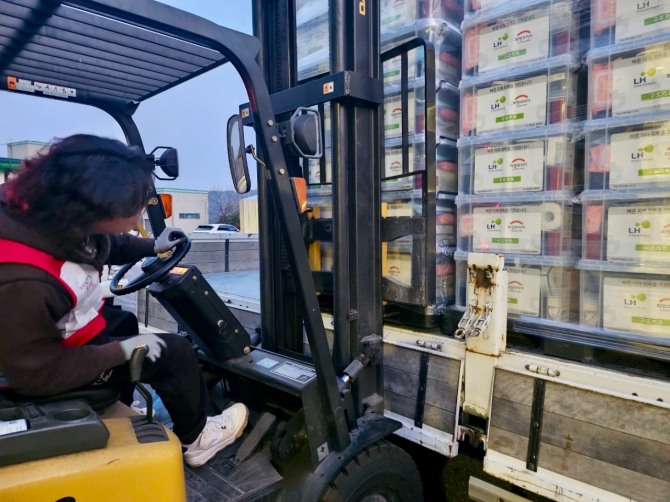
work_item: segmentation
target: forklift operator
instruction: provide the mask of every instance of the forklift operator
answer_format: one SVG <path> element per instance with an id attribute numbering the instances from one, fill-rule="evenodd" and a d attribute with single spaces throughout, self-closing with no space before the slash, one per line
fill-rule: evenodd
<path id="1" fill-rule="evenodd" d="M 137 323 L 119 323 L 106 316 L 100 279 L 103 266 L 123 264 L 173 249 L 182 233 L 178 229 L 166 228 L 157 239 L 141 238 L 128 234 L 143 211 L 153 187 L 153 165 L 148 163 L 144 152 L 115 140 L 80 134 L 53 142 L 46 152 L 24 162 L 17 177 L 0 186 L 0 369 L 12 389 L 27 396 L 48 396 L 89 385 L 131 386 L 128 360 L 136 346 L 145 345 L 150 349 L 143 364 L 141 380 L 151 385 L 162 400 L 174 423 L 174 432 L 182 442 L 185 462 L 194 467 L 201 466 L 241 435 L 247 423 L 248 409 L 238 402 L 217 416 L 207 417 L 208 393 L 194 350 L 187 340 L 175 334 L 137 334 Z"/>

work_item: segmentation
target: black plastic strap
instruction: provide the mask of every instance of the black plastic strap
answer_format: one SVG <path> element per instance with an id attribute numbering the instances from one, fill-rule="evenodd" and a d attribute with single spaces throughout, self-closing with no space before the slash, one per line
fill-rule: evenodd
<path id="1" fill-rule="evenodd" d="M 428 371 L 429 353 L 425 352 L 422 352 L 420 361 L 419 382 L 416 401 L 415 422 L 415 426 L 422 427 L 423 423 L 425 404 L 427 381 Z"/>
<path id="2" fill-rule="evenodd" d="M 539 453 L 541 436 L 542 421 L 544 406 L 546 380 L 538 379 L 534 379 L 534 389 L 530 425 L 527 456 L 527 462 L 526 469 L 537 472 L 539 457 Z"/>

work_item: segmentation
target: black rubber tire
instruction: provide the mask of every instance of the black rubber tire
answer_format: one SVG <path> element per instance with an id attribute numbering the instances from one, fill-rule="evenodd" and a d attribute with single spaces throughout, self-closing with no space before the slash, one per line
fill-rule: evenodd
<path id="1" fill-rule="evenodd" d="M 423 502 L 423 492 L 420 476 L 416 465 L 408 453 L 401 448 L 386 441 L 382 440 L 365 449 L 341 469 L 339 473 L 332 481 L 321 498 L 322 502 Z"/>

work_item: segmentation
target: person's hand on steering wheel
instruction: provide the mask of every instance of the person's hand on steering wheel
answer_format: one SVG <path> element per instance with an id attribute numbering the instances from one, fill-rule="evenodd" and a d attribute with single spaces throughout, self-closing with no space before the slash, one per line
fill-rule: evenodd
<path id="1" fill-rule="evenodd" d="M 155 241 L 154 250 L 159 253 L 163 250 L 169 251 L 154 257 L 149 257 L 143 262 L 141 267 L 142 273 L 123 286 L 118 284 L 125 275 L 139 260 L 125 265 L 119 270 L 112 280 L 109 285 L 111 293 L 118 296 L 135 292 L 162 278 L 185 257 L 191 246 L 191 240 L 180 229 L 172 228 L 166 228 Z"/>
<path id="2" fill-rule="evenodd" d="M 173 227 L 166 227 L 161 233 L 155 241 L 154 250 L 157 255 L 162 255 L 169 252 L 179 243 L 183 242 L 185 235 L 181 228 Z"/>

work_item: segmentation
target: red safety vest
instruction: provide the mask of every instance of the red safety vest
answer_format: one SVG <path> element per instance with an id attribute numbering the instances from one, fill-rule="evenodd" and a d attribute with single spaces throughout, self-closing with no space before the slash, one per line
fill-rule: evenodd
<path id="1" fill-rule="evenodd" d="M 0 263 L 27 264 L 45 271 L 57 279 L 69 293 L 73 302 L 73 307 L 64 317 L 57 322 L 57 327 L 61 330 L 63 347 L 71 347 L 84 345 L 102 331 L 107 324 L 101 313 L 104 302 L 98 271 L 92 266 L 60 260 L 45 252 L 22 243 L 0 238 Z"/>

